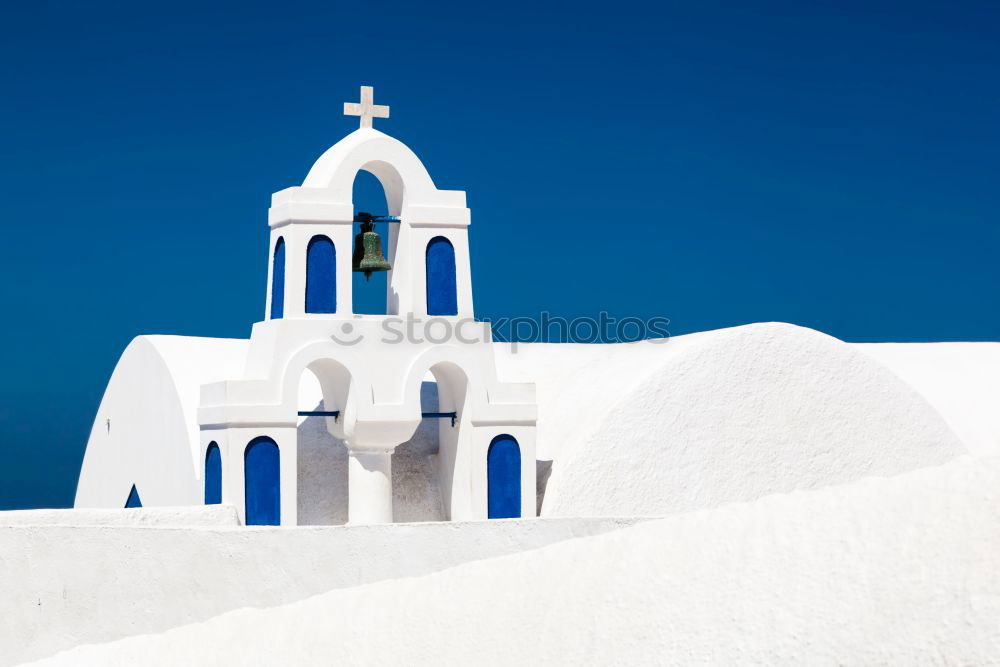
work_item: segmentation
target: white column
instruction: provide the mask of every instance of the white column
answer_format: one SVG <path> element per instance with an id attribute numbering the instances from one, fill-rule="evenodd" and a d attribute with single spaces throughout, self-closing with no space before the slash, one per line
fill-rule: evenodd
<path id="1" fill-rule="evenodd" d="M 283 309 L 283 319 L 302 317 L 305 309 L 306 261 L 306 251 L 309 238 L 309 231 L 310 225 L 299 225 L 291 224 L 282 228 L 285 245 L 285 289 Z"/>
<path id="2" fill-rule="evenodd" d="M 335 221 L 334 225 L 324 226 L 329 236 L 335 245 L 336 255 L 336 315 L 340 317 L 349 316 L 353 313 L 353 280 L 352 276 L 353 230 L 353 221 Z"/>
<path id="3" fill-rule="evenodd" d="M 279 446 L 280 466 L 280 526 L 293 526 L 298 525 L 297 513 L 298 501 L 298 469 L 297 458 L 298 440 L 297 427 L 274 429 L 272 437 Z"/>
<path id="4" fill-rule="evenodd" d="M 393 502 L 391 463 L 392 450 L 384 451 L 357 451 L 349 450 L 348 483 L 349 497 L 348 524 L 364 524 L 391 523 L 393 519 L 392 500 Z"/>

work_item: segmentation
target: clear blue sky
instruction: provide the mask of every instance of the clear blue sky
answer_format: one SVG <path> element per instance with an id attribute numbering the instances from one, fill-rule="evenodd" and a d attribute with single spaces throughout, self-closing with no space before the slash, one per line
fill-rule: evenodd
<path id="1" fill-rule="evenodd" d="M 5 251 L 0 271 L 4 318 L 0 333 L 0 508 L 70 505 L 91 421 L 118 356 L 134 335 L 150 333 L 243 337 L 264 312 L 267 245 L 266 212 L 271 192 L 300 183 L 315 157 L 357 125 L 340 112 L 364 83 L 376 86 L 376 101 L 392 105 L 392 118 L 377 125 L 414 148 L 440 187 L 465 189 L 473 212 L 472 248 L 477 314 L 483 318 L 534 314 L 668 316 L 675 334 L 772 319 L 808 325 L 849 341 L 1000 340 L 998 243 L 1000 239 L 1000 11 L 995 3 L 761 2 L 552 3 L 290 2 L 278 3 L 13 3 L 0 21 L 0 143 Z"/>

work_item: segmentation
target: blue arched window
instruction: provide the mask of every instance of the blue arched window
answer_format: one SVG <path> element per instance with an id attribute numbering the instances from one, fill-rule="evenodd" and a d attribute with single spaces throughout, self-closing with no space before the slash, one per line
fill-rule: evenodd
<path id="1" fill-rule="evenodd" d="M 125 508 L 140 508 L 143 506 L 136 487 L 133 483 L 130 492 L 126 501 Z"/>
<path id="2" fill-rule="evenodd" d="M 521 457 L 518 443 L 514 437 L 504 434 L 493 439 L 488 450 L 487 458 L 488 502 L 488 518 L 519 518 L 521 514 Z"/>
<path id="3" fill-rule="evenodd" d="M 215 442 L 211 442 L 207 449 L 205 463 L 205 478 L 204 501 L 206 505 L 215 504 L 221 504 L 222 500 L 222 470 L 221 453 L 218 446 Z"/>
<path id="4" fill-rule="evenodd" d="M 306 313 L 336 313 L 336 255 L 334 243 L 327 236 L 315 236 L 310 241 L 307 251 L 306 296 Z"/>
<path id="5" fill-rule="evenodd" d="M 245 452 L 245 516 L 247 525 L 280 525 L 280 458 L 278 445 L 271 439 L 263 436 L 254 439 L 247 446 Z"/>
<path id="6" fill-rule="evenodd" d="M 454 248 L 449 240 L 443 236 L 433 237 L 428 244 L 425 257 L 427 301 L 427 311 L 430 316 L 443 315 L 457 315 L 456 261 Z"/>
<path id="7" fill-rule="evenodd" d="M 283 309 L 285 278 L 285 244 L 283 238 L 280 237 L 276 243 L 273 256 L 270 319 L 279 319 L 283 317 Z"/>

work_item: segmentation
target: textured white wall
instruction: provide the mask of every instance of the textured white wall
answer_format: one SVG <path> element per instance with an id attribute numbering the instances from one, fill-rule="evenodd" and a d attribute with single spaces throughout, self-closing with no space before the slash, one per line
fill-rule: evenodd
<path id="1" fill-rule="evenodd" d="M 584 664 L 859 664 L 995 664 L 1000 651 L 1000 577 L 995 558 L 1000 551 L 1000 460 L 965 460 L 888 479 L 872 479 L 844 486 L 791 494 L 654 521 L 605 535 L 568 541 L 530 552 L 470 563 L 422 577 L 393 580 L 336 591 L 274 609 L 245 609 L 159 635 L 132 638 L 106 646 L 81 647 L 43 665 L 144 665 L 513 664 L 577 665 Z"/>
<path id="2" fill-rule="evenodd" d="M 955 343 L 857 344 L 853 346 L 882 363 L 926 398 L 940 413 L 972 454 L 982 456 L 1000 455 L 1000 343 Z"/>
<path id="3" fill-rule="evenodd" d="M 163 527 L 236 526 L 240 525 L 235 508 L 230 505 L 212 505 L 206 506 L 112 509 L 80 509 L 38 510 L 10 511 L 0 512 L 0 527 L 7 526 L 130 526 Z"/>
<path id="4" fill-rule="evenodd" d="M 249 341 L 175 336 L 139 336 L 129 344 L 116 366 L 103 397 L 87 444 L 74 503 L 76 507 L 123 507 L 134 483 L 144 505 L 169 506 L 199 504 L 203 501 L 203 462 L 200 458 L 199 432 L 196 414 L 201 384 L 241 372 Z"/>
<path id="5" fill-rule="evenodd" d="M 108 641 L 133 634 L 157 632 L 244 606 L 275 606 L 334 589 L 383 579 L 416 576 L 471 561 L 539 547 L 561 540 L 618 529 L 636 522 L 630 519 L 543 520 L 284 528 L 238 527 L 159 528 L 111 526 L 3 526 L 0 519 L 0 585 L 3 619 L 0 623 L 0 666 L 13 665 L 81 644 Z"/>
<path id="6" fill-rule="evenodd" d="M 564 444 L 553 466 L 542 507 L 542 516 L 661 515 L 756 499 L 769 494 L 842 483 L 873 475 L 891 475 L 945 462 L 967 451 L 935 409 L 923 397 L 880 364 L 846 343 L 812 330 L 785 324 L 757 324 L 673 339 L 662 346 L 663 362 L 648 367 L 603 415 L 601 423 Z M 548 405 L 540 400 L 540 415 Z"/>
<path id="7" fill-rule="evenodd" d="M 704 334 L 694 334 L 671 339 L 666 343 L 660 341 L 629 344 L 497 343 L 493 345 L 498 377 L 503 382 L 533 382 L 536 386 L 536 398 L 539 408 L 537 428 L 538 459 L 550 461 L 558 457 L 562 447 L 579 440 L 602 423 L 621 397 L 632 390 L 638 380 L 686 344 Z"/>
<path id="8" fill-rule="evenodd" d="M 871 472 L 900 471 L 939 462 L 960 451 L 927 401 L 974 454 L 1000 451 L 1000 413 L 990 407 L 1000 388 L 992 370 L 1000 367 L 999 344 L 849 345 L 807 329 L 773 323 L 676 337 L 667 342 L 620 345 L 494 344 L 498 377 L 503 382 L 538 382 L 538 458 L 545 461 L 565 453 L 552 469 L 549 515 L 659 513 L 754 497 L 772 491 L 844 481 Z M 120 506 L 134 481 L 147 506 L 201 502 L 203 473 L 197 441 L 197 404 L 201 383 L 240 372 L 248 341 L 155 336 L 137 338 L 122 357 L 98 413 L 81 474 L 77 506 Z M 346 516 L 346 453 L 341 442 L 323 432 L 320 418 L 299 424 L 303 460 L 298 463 L 298 480 L 306 487 L 296 503 L 306 524 L 341 524 Z M 437 520 L 443 517 L 437 501 L 445 481 L 435 469 L 437 445 L 423 426 L 411 443 L 396 450 L 394 500 L 400 521 Z M 632 489 L 650 505 L 614 504 L 613 495 Z M 662 495 L 683 482 L 689 491 L 687 500 L 665 502 Z M 303 392 L 299 409 L 316 409 L 319 386 Z M 663 454 L 668 465 L 654 466 L 669 478 L 654 475 L 645 463 Z M 566 485 L 585 490 L 579 505 L 571 493 L 556 504 Z M 608 473 L 618 467 L 631 480 L 626 485 Z M 698 470 L 698 484 L 688 484 L 686 475 Z M 104 427 L 106 417 L 113 418 L 110 433 Z"/>
<path id="9" fill-rule="evenodd" d="M 719 437 L 741 438 L 741 419 L 757 441 L 767 443 L 767 429 L 780 430 L 793 406 L 799 426 L 780 439 L 793 450 L 810 441 L 820 450 L 872 423 L 874 435 L 892 430 L 879 424 L 878 410 L 900 413 L 901 401 L 919 414 L 899 434 L 918 432 L 921 424 L 937 423 L 922 437 L 932 437 L 940 422 L 898 377 L 913 384 L 975 452 L 1000 451 L 1000 423 L 989 403 L 1000 391 L 989 370 L 1000 363 L 997 344 L 847 345 L 818 333 L 788 325 L 753 325 L 735 329 L 676 337 L 667 342 L 620 345 L 494 344 L 499 380 L 506 382 L 538 382 L 538 458 L 549 461 L 567 447 L 567 455 L 553 467 L 553 499 L 584 442 L 598 449 L 597 456 L 582 456 L 592 473 L 608 464 L 604 456 L 618 457 L 623 466 L 639 465 L 626 444 L 669 434 L 672 442 L 685 442 L 694 428 L 704 428 L 702 440 L 714 440 L 703 452 L 713 456 Z M 201 382 L 240 372 L 248 341 L 156 336 L 137 338 L 122 357 L 95 421 L 78 488 L 77 506 L 121 506 L 134 480 L 147 506 L 201 501 L 202 489 L 200 451 L 190 441 L 198 435 L 196 412 Z M 345 456 L 342 443 L 323 433 L 318 419 L 299 426 L 305 460 L 297 464 L 299 480 L 307 487 L 297 503 L 306 523 L 341 523 L 346 515 Z M 431 468 L 434 461 L 414 455 L 436 449 L 434 442 L 398 448 L 394 476 L 404 485 L 393 492 L 400 520 L 435 520 L 441 517 L 435 500 L 444 481 Z M 794 364 L 772 346 L 755 347 L 739 337 L 767 329 L 799 336 Z M 674 390 L 678 382 L 698 387 L 700 404 L 681 410 L 685 395 Z M 859 411 L 843 400 L 827 405 L 821 393 L 845 394 L 843 388 L 853 381 L 865 388 L 847 393 Z M 813 456 L 805 450 L 772 456 L 782 461 L 772 471 Z M 318 386 L 304 391 L 299 409 L 315 409 L 319 399 Z M 873 356 L 894 372 L 882 374 L 858 360 Z M 929 449 L 927 463 L 941 461 L 934 453 L 954 442 L 946 438 Z M 560 510 L 552 503 L 547 511 L 574 514 L 588 512 L 586 505 Z M 834 431 L 835 440 L 821 440 L 838 418 L 849 425 Z M 725 360 L 732 359 L 745 375 L 732 377 Z M 806 470 L 806 485 L 823 483 L 814 471 Z M 615 514 L 633 510 L 609 507 L 600 511 Z M 105 416 L 113 416 L 110 434 L 104 428 Z M 732 399 L 742 412 L 728 413 Z M 753 363 L 763 370 L 746 376 Z M 808 410 L 816 410 L 817 421 L 810 422 Z M 892 454 L 879 447 L 875 457 Z M 775 357 L 784 371 L 767 361 Z M 700 455 L 691 446 L 684 455 Z M 194 452 L 185 463 L 185 447 Z M 692 415 L 706 423 L 691 424 Z M 756 497 L 737 494 L 726 499 Z M 776 398 L 784 390 L 789 399 Z M 794 377 L 795 388 L 785 382 Z"/>
<path id="10" fill-rule="evenodd" d="M 328 432 L 324 417 L 310 417 L 301 419 L 298 429 L 298 525 L 342 525 L 348 521 L 348 457 L 345 443 Z M 395 522 L 437 521 L 446 520 L 437 464 L 439 420 L 424 419 L 411 439 L 397 447 L 392 458 L 393 506 Z M 428 412 L 437 411 L 437 384 L 432 382 L 424 382 L 421 389 L 423 409 Z M 318 388 L 313 393 L 304 381 L 300 387 L 300 395 L 314 398 L 319 395 Z M 324 410 L 320 402 L 302 410 Z"/>

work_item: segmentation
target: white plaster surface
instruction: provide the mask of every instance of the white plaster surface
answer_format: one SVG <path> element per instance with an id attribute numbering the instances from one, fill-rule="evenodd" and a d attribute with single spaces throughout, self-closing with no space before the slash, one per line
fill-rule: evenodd
<path id="1" fill-rule="evenodd" d="M 333 591 L 275 609 L 241 609 L 199 624 L 101 646 L 80 647 L 39 665 L 121 665 L 536 664 L 559 665 L 602 664 L 995 664 L 1000 651 L 1000 575 L 995 562 L 1000 549 L 1000 460 L 963 458 L 949 464 L 888 479 L 871 479 L 843 486 L 783 495 L 655 521 L 605 535 L 572 540 L 534 551 L 469 563 L 437 573 Z"/>
<path id="2" fill-rule="evenodd" d="M 663 358 L 632 378 L 632 386 L 607 407 L 599 420 L 561 444 L 542 503 L 542 516 L 662 515 L 751 500 L 770 494 L 843 483 L 873 475 L 891 475 L 945 462 L 967 451 L 933 406 L 885 367 L 846 343 L 812 330 L 785 324 L 767 323 L 679 337 L 663 345 L 639 344 L 658 349 Z M 540 425 L 554 412 L 543 399 L 540 403 Z M 603 369 L 608 378 L 620 371 L 608 364 Z M 543 426 L 539 437 L 558 437 Z M 563 406 L 562 420 L 573 407 Z"/>
<path id="3" fill-rule="evenodd" d="M 493 345 L 498 377 L 504 382 L 535 382 L 539 412 L 537 431 L 537 456 L 539 460 L 554 460 L 564 445 L 581 439 L 607 419 L 621 397 L 633 391 L 637 380 L 646 375 L 679 349 L 704 334 L 693 334 L 662 341 L 625 344 L 516 343 L 497 343 Z"/>
<path id="4" fill-rule="evenodd" d="M 118 509 L 72 509 L 8 511 L 0 512 L 0 527 L 7 526 L 126 526 L 171 527 L 240 526 L 235 507 L 226 505 L 169 507 Z"/>
<path id="5" fill-rule="evenodd" d="M 984 456 L 1000 455 L 1000 343 L 985 342 L 981 343 L 911 343 L 855 344 L 854 346 L 882 363 L 920 393 L 936 408 L 973 455 Z"/>
<path id="6" fill-rule="evenodd" d="M 139 336 L 130 343 L 117 364 L 101 402 L 87 445 L 75 498 L 75 507 L 123 507 L 134 483 L 144 506 L 172 506 L 203 504 L 204 497 L 197 411 L 201 385 L 242 371 L 249 344 L 248 340 L 186 337 L 182 336 Z"/>
<path id="7" fill-rule="evenodd" d="M 666 342 L 619 345 L 493 344 L 499 382 L 537 384 L 539 461 L 556 460 L 547 490 L 546 515 L 657 514 L 758 497 L 766 493 L 847 481 L 868 474 L 888 474 L 942 462 L 966 449 L 975 454 L 1000 453 L 1000 344 L 846 344 L 812 330 L 781 324 L 763 324 L 675 337 Z M 200 383 L 234 372 L 244 363 L 248 341 L 153 336 L 137 338 L 123 355 L 95 421 L 77 493 L 77 506 L 122 506 L 132 483 L 136 483 L 145 506 L 201 503 L 203 490 L 197 415 Z M 298 504 L 302 524 L 343 524 L 347 515 L 347 455 L 344 443 L 324 429 L 323 418 L 299 419 Z M 425 423 L 393 456 L 393 501 L 397 522 L 445 519 L 434 426 Z M 298 402 L 299 410 L 321 407 L 322 393 L 312 374 L 305 372 Z M 633 492 L 642 502 L 635 504 L 613 495 Z M 649 465 L 660 456 L 668 457 L 663 465 Z M 104 428 L 106 416 L 113 420 L 110 432 Z M 683 483 L 685 498 L 675 497 Z"/>
<path id="8" fill-rule="evenodd" d="M 298 525 L 343 525 L 348 520 L 348 455 L 345 442 L 329 433 L 324 417 L 302 417 L 298 426 Z M 424 419 L 410 440 L 396 447 L 392 460 L 393 519 L 398 523 L 445 520 L 437 463 L 439 422 L 435 419 Z M 424 381 L 421 388 L 421 404 L 424 411 L 438 412 L 437 383 Z M 324 409 L 318 390 L 312 396 L 303 382 L 300 391 L 320 403 L 302 409 L 317 411 Z"/>
<path id="9" fill-rule="evenodd" d="M 637 523 L 638 519 L 573 519 L 282 528 L 231 527 L 5 526 L 0 512 L 0 594 L 4 619 L 0 623 L 0 665 L 12 665 L 82 644 L 104 642 L 139 633 L 159 632 L 245 606 L 267 607 L 294 601 L 329 590 L 386 579 L 421 575 L 469 561 L 545 546 L 557 541 L 614 530 Z M 139 510 L 115 510 L 123 514 Z M 271 664 L 295 664 L 280 660 Z"/>

